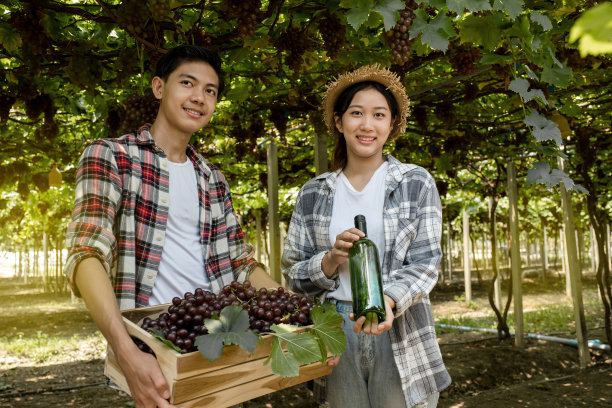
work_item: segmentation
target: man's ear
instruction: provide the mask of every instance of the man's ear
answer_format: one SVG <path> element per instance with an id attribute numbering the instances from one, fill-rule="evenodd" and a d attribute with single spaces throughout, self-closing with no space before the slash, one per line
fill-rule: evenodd
<path id="1" fill-rule="evenodd" d="M 343 132 L 342 120 L 340 116 L 336 115 L 334 115 L 335 124 L 337 129 L 340 133 L 344 133 Z"/>
<path id="2" fill-rule="evenodd" d="M 161 99 L 162 97 L 163 92 L 163 88 L 165 84 L 163 80 L 159 76 L 155 76 L 152 81 L 152 90 L 154 95 L 156 99 Z"/>

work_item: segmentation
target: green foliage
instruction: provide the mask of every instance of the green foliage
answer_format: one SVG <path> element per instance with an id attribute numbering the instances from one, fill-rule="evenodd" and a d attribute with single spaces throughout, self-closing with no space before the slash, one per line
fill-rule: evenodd
<path id="1" fill-rule="evenodd" d="M 608 2 L 604 2 L 587 11 L 577 19 L 569 34 L 569 39 L 570 43 L 579 41 L 579 47 L 580 52 L 583 57 L 589 54 L 598 55 L 608 53 L 612 53 L 612 4 Z"/>

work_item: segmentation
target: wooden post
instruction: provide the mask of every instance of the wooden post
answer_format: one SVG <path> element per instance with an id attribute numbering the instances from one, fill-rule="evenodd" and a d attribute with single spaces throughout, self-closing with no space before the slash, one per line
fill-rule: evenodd
<path id="1" fill-rule="evenodd" d="M 511 159 L 508 163 L 507 168 L 508 187 L 510 239 L 509 246 L 511 253 L 512 282 L 514 301 L 515 342 L 516 347 L 523 347 L 524 343 L 523 316 L 522 294 L 520 245 L 519 236 L 518 201 L 518 193 L 515 162 Z"/>
<path id="2" fill-rule="evenodd" d="M 568 258 L 567 264 L 570 276 L 571 288 L 571 294 L 574 307 L 575 323 L 579 361 L 581 368 L 586 368 L 590 360 L 590 353 L 588 347 L 586 333 L 586 324 L 585 320 L 582 296 L 582 287 L 580 270 L 577 264 L 577 253 L 574 226 L 574 219 L 570 193 L 566 190 L 565 185 L 561 182 L 560 187 L 566 243 Z M 560 157 L 558 157 L 558 163 L 561 170 L 565 171 L 565 161 Z"/>
<path id="3" fill-rule="evenodd" d="M 450 221 L 449 221 L 447 225 L 447 249 L 448 271 L 448 278 L 450 283 L 452 280 L 452 271 L 453 267 L 452 260 L 452 233 L 451 235 L 452 227 Z"/>
<path id="4" fill-rule="evenodd" d="M 549 267 L 548 253 L 547 234 L 546 229 L 544 226 L 543 230 L 542 247 L 543 269 L 545 277 Z"/>
<path id="5" fill-rule="evenodd" d="M 324 173 L 328 171 L 328 151 L 327 147 L 328 133 L 324 120 L 322 112 L 314 110 L 310 115 L 309 118 L 315 132 L 314 147 L 314 158 L 316 175 Z"/>
<path id="6" fill-rule="evenodd" d="M 268 217 L 270 240 L 270 260 L 269 265 L 271 277 L 280 283 L 281 279 L 280 261 L 281 257 L 279 218 L 278 183 L 278 155 L 276 142 L 273 139 L 268 145 L 267 154 L 268 182 L 268 198 L 269 202 L 268 207 Z"/>
<path id="7" fill-rule="evenodd" d="M 262 235 L 262 225 L 261 214 L 260 210 L 256 210 L 255 220 L 256 224 L 256 257 L 259 262 L 262 262 L 262 246 L 263 248 L 262 240 L 263 242 Z"/>
<path id="8" fill-rule="evenodd" d="M 47 286 L 47 282 L 49 266 L 48 242 L 48 238 L 46 232 L 47 231 L 43 231 L 43 285 L 46 291 Z"/>
<path id="9" fill-rule="evenodd" d="M 465 290 L 465 294 L 466 302 L 471 302 L 472 298 L 471 281 L 470 258 L 470 249 L 469 226 L 469 216 L 466 209 L 464 207 L 463 212 L 463 264 L 464 272 Z"/>
<path id="10" fill-rule="evenodd" d="M 562 254 L 562 261 L 563 273 L 565 278 L 566 288 L 566 296 L 571 297 L 572 290 L 571 289 L 571 281 L 569 265 L 568 256 L 568 250 L 567 235 L 565 231 L 565 227 L 562 227 L 560 231 L 561 236 Z"/>
<path id="11" fill-rule="evenodd" d="M 590 240 L 591 262 L 591 268 L 594 274 L 597 270 L 597 254 L 598 256 L 597 247 L 597 243 L 596 241 L 594 229 L 592 225 L 589 226 L 590 234 Z"/>

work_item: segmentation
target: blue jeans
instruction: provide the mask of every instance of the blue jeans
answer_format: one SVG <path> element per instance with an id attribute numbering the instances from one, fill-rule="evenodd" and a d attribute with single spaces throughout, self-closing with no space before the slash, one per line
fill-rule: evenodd
<path id="1" fill-rule="evenodd" d="M 349 319 L 349 315 L 352 311 L 352 306 L 350 302 L 337 302 L 337 309 L 344 319 L 342 326 L 346 337 L 346 350 L 342 355 L 338 364 L 327 378 L 327 398 L 330 408 L 406 408 L 406 402 L 402 388 L 398 370 L 393 357 L 389 333 L 385 332 L 377 336 L 353 332 L 354 322 Z M 439 393 L 431 396 L 417 406 L 425 408 L 436 408 Z"/>

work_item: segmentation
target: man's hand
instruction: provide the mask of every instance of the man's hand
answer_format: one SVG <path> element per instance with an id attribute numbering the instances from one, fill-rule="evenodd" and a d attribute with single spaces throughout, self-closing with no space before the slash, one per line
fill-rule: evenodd
<path id="1" fill-rule="evenodd" d="M 121 358 L 117 356 L 118 363 L 128 383 L 129 389 L 137 408 L 175 408 L 168 401 L 170 394 L 170 390 L 157 361 L 151 354 L 142 352 L 135 346 L 131 353 Z"/>
<path id="2" fill-rule="evenodd" d="M 364 326 L 366 320 L 365 316 L 359 317 L 356 321 L 353 313 L 350 314 L 349 317 L 352 321 L 355 321 L 355 323 L 353 329 L 356 334 L 362 331 L 366 334 L 378 335 L 386 331 L 391 329 L 394 318 L 393 309 L 395 307 L 395 303 L 393 299 L 385 294 L 384 298 L 385 302 L 385 307 L 386 317 L 385 321 L 381 322 L 377 324 L 370 322 Z"/>

